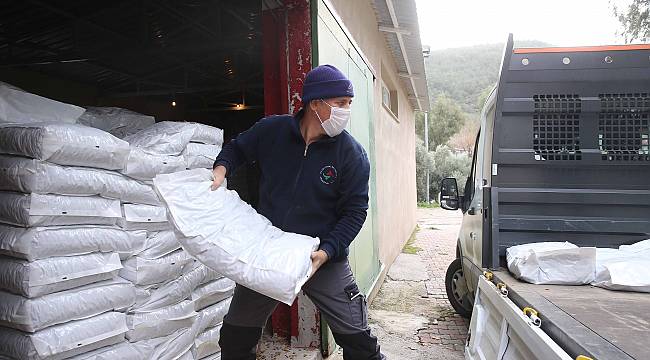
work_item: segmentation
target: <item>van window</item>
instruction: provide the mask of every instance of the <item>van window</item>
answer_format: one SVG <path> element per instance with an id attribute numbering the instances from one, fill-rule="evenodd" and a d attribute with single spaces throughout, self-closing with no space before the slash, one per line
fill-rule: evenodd
<path id="1" fill-rule="evenodd" d="M 464 202 L 463 210 L 468 209 L 474 197 L 475 191 L 475 184 L 481 180 L 476 178 L 478 171 L 478 167 L 479 166 L 477 159 L 479 148 L 480 130 L 475 141 L 473 155 L 472 159 L 471 172 L 469 176 L 465 185 L 463 202 Z"/>

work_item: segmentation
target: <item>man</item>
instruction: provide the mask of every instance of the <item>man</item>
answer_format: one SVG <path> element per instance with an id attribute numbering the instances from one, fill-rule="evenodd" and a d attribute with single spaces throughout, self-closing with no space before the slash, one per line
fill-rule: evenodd
<path id="1" fill-rule="evenodd" d="M 271 116 L 263 119 L 225 146 L 215 161 L 213 189 L 219 188 L 225 177 L 245 162 L 258 163 L 261 171 L 260 190 L 258 211 L 282 230 L 320 238 L 320 248 L 310 256 L 313 266 L 312 276 L 303 287 L 304 293 L 310 297 L 330 326 L 336 341 L 343 349 L 345 360 L 385 359 L 380 352 L 376 337 L 371 334 L 367 324 L 367 305 L 364 295 L 360 293 L 348 263 L 348 247 L 360 230 L 365 220 L 368 206 L 369 161 L 363 147 L 345 129 L 349 121 L 353 92 L 352 83 L 334 66 L 324 65 L 311 70 L 306 76 L 303 88 L 303 109 L 295 115 Z M 265 323 L 279 302 L 237 284 L 228 314 L 224 319 L 220 341 L 223 360 L 255 359 L 257 346 Z"/>

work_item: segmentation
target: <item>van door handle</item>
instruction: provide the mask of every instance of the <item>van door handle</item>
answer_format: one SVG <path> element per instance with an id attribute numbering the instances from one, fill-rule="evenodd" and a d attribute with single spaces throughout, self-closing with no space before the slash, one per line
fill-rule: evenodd
<path id="1" fill-rule="evenodd" d="M 475 215 L 476 212 L 474 207 L 470 208 L 469 208 L 467 212 L 470 215 Z"/>
<path id="2" fill-rule="evenodd" d="M 474 240 L 476 240 L 477 236 L 475 232 L 470 232 L 470 234 L 469 234 L 471 239 Z"/>

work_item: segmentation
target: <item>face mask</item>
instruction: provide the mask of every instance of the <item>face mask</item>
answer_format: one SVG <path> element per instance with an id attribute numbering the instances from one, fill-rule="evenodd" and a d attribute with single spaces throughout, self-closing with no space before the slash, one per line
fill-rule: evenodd
<path id="1" fill-rule="evenodd" d="M 350 118 L 351 110 L 337 107 L 333 107 L 323 100 L 320 100 L 331 108 L 331 113 L 330 118 L 323 121 L 320 117 L 317 112 L 315 112 L 320 121 L 323 128 L 329 137 L 334 137 L 338 135 L 346 128 Z"/>

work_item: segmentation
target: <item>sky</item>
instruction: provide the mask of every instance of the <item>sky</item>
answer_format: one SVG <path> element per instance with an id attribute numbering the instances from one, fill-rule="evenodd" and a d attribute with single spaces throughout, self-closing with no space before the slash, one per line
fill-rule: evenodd
<path id="1" fill-rule="evenodd" d="M 612 3 L 623 6 L 630 0 L 444 0 L 416 0 L 422 45 L 430 45 L 432 50 L 492 43 L 502 43 L 506 41 L 508 33 L 513 33 L 515 40 L 539 40 L 555 46 L 576 46 L 621 44 L 624 40 L 615 34 L 620 30 L 619 24 L 612 11 Z"/>

